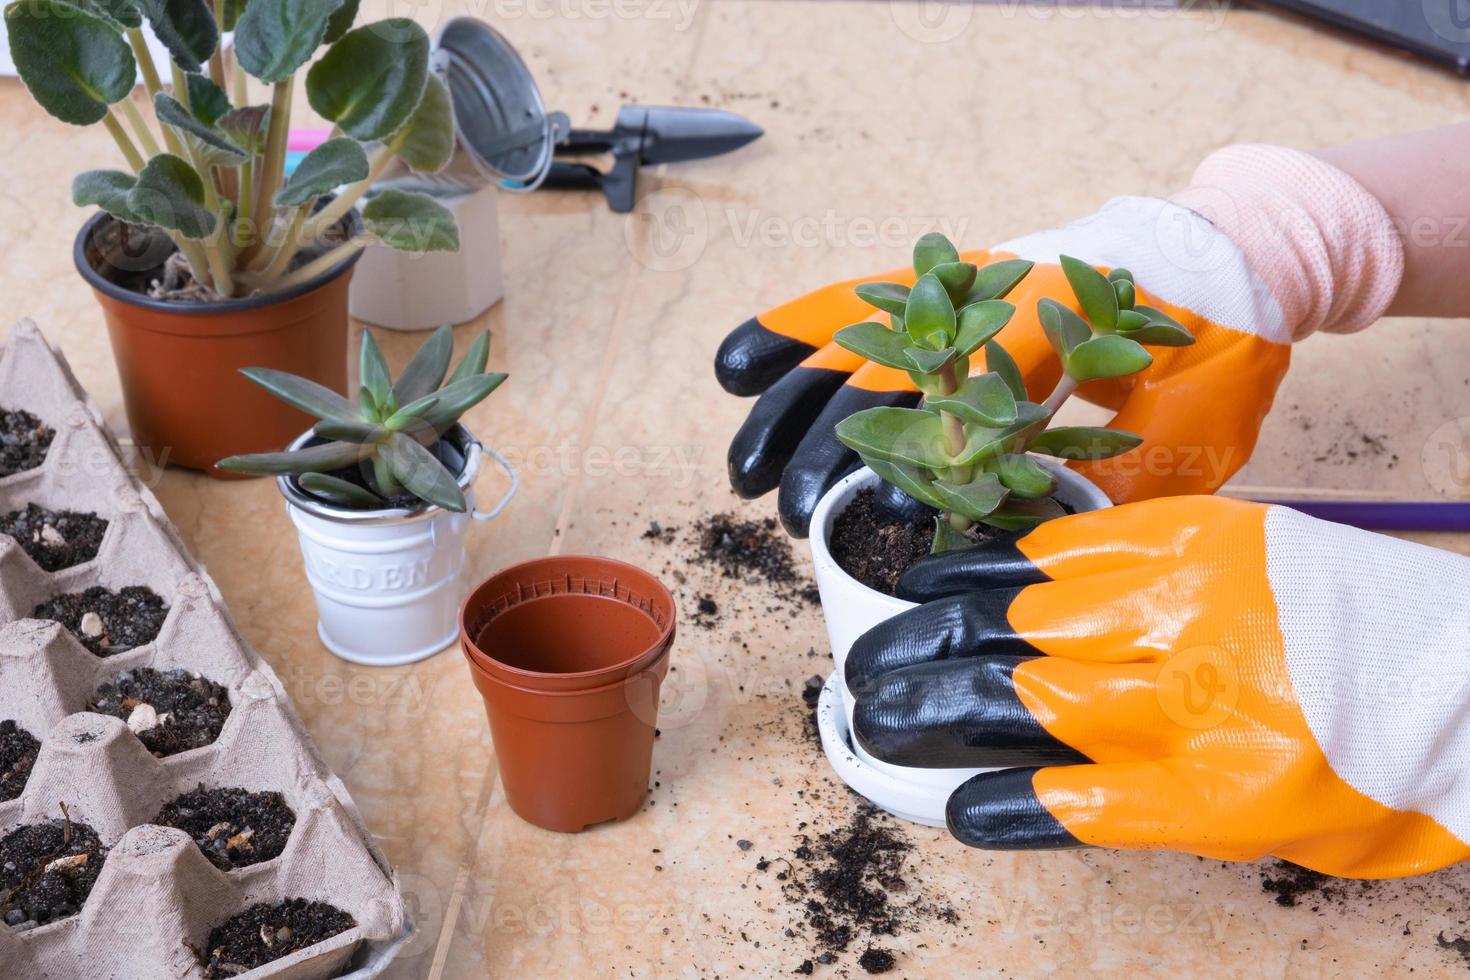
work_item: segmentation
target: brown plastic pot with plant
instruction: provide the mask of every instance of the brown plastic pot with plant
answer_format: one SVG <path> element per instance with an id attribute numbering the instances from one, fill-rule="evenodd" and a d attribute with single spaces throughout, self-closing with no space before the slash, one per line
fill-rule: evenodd
<path id="1" fill-rule="evenodd" d="M 354 262 L 370 242 L 416 252 L 458 249 L 458 231 L 451 213 L 427 195 L 386 189 L 355 210 L 375 181 L 396 159 L 419 172 L 435 172 L 448 161 L 453 141 L 452 110 L 446 86 L 428 71 L 430 39 L 413 21 L 397 17 L 353 28 L 360 0 L 16 0 L 4 8 L 10 47 L 19 75 L 39 105 L 56 118 L 76 126 L 104 125 L 127 168 L 90 170 L 74 178 L 74 203 L 103 209 L 85 224 L 73 249 L 76 266 L 103 305 L 135 441 L 160 461 L 208 470 L 221 455 L 280 448 L 309 421 L 296 408 L 270 400 L 237 374 L 247 364 L 289 371 L 336 390 L 345 387 L 347 367 L 347 288 Z M 286 176 L 286 145 L 297 75 L 303 72 L 305 93 L 315 112 L 334 124 L 333 135 Z M 145 21 L 169 52 L 167 84 L 143 40 Z M 140 71 L 151 103 L 149 120 L 134 103 L 131 92 Z M 250 79 L 269 87 L 269 100 L 253 104 Z"/>

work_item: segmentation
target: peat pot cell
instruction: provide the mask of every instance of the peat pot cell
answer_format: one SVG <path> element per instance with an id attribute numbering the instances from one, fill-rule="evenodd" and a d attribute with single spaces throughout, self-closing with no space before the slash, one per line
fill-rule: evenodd
<path id="1" fill-rule="evenodd" d="M 0 408 L 0 478 L 37 467 L 43 462 L 55 433 L 35 416 L 23 410 L 9 410 Z"/>
<path id="2" fill-rule="evenodd" d="M 25 552 L 45 571 L 53 572 L 86 562 L 97 556 L 108 525 L 106 520 L 91 512 L 53 511 L 29 502 L 25 508 L 0 516 L 0 532 L 14 538 Z"/>
<path id="3" fill-rule="evenodd" d="M 152 823 L 179 829 L 188 833 L 212 864 L 226 871 L 271 860 L 285 850 L 296 816 L 278 792 L 252 793 L 240 788 L 205 789 L 202 785 L 195 790 L 181 795 L 163 807 Z"/>
<path id="4" fill-rule="evenodd" d="M 58 595 L 38 605 L 32 613 L 33 618 L 57 621 L 70 630 L 88 650 L 100 657 L 108 657 L 151 642 L 156 638 L 167 615 L 167 608 L 162 598 L 145 586 L 128 586 L 115 593 L 98 585 L 81 592 Z"/>
<path id="5" fill-rule="evenodd" d="M 235 976 L 295 953 L 342 933 L 357 924 L 352 916 L 328 904 L 295 898 L 273 905 L 257 904 L 234 916 L 210 931 L 206 950 L 200 954 L 205 977 L 213 980 Z"/>
<path id="6" fill-rule="evenodd" d="M 222 685 L 183 669 L 164 671 L 141 667 L 122 672 L 99 687 L 87 710 L 123 719 L 151 753 L 160 758 L 212 744 L 218 736 L 231 710 L 229 693 Z"/>
<path id="7" fill-rule="evenodd" d="M 39 752 L 40 744 L 36 738 L 12 720 L 0 721 L 0 801 L 15 799 L 21 794 Z"/>
<path id="8" fill-rule="evenodd" d="M 0 840 L 0 917 L 12 929 L 22 931 L 76 914 L 81 908 L 98 877 L 107 854 L 96 832 L 89 826 L 64 818 L 20 827 Z"/>

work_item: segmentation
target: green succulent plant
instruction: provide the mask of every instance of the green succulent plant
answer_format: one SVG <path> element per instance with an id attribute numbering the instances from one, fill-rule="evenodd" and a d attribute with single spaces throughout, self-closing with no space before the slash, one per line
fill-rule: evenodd
<path id="1" fill-rule="evenodd" d="M 215 464 L 223 470 L 249 474 L 296 475 L 301 489 L 331 504 L 356 509 L 381 509 L 405 493 L 452 511 L 463 512 L 467 505 L 456 478 L 430 449 L 465 413 L 489 395 L 508 377 L 502 373 L 486 373 L 490 334 L 481 333 L 446 380 L 455 340 L 448 324 L 437 329 L 416 353 L 396 382 L 391 379 L 385 359 L 370 332 L 364 332 L 360 352 L 361 387 L 358 405 L 318 383 L 281 371 L 257 367 L 241 369 L 245 376 L 285 402 L 320 419 L 312 428 L 321 441 L 298 450 L 227 457 Z M 358 466 L 362 485 L 334 474 Z"/>
<path id="2" fill-rule="evenodd" d="M 1055 413 L 1081 382 L 1136 374 L 1153 361 L 1143 344 L 1184 347 L 1195 340 L 1184 327 L 1161 311 L 1138 304 L 1131 273 L 1119 268 L 1106 275 L 1077 259 L 1062 255 L 1060 262 L 1084 316 L 1049 298 L 1038 301 L 1038 318 L 1063 367 L 1062 379 L 1043 403 L 1030 402 L 1019 367 L 994 337 L 1010 322 L 1016 307 L 1003 299 L 1032 269 L 1031 261 L 1007 260 L 980 267 L 962 260 L 952 243 L 940 234 L 927 234 L 916 243 L 912 259 L 917 280 L 912 288 L 893 282 L 864 283 L 855 288 L 860 298 L 889 315 L 891 326 L 872 320 L 846 327 L 834 338 L 841 346 L 879 364 L 905 371 L 925 397 L 919 408 L 880 407 L 857 412 L 836 425 L 836 435 L 885 481 L 939 511 L 932 550 L 938 552 L 964 545 L 977 522 L 1008 530 L 1022 530 L 1065 513 L 1052 498 L 1056 480 L 1028 451 L 1074 460 L 1106 459 L 1140 445 L 1139 435 L 1108 428 L 1049 427 Z M 970 375 L 971 359 L 983 350 L 988 372 Z"/>
<path id="3" fill-rule="evenodd" d="M 339 223 L 395 159 L 422 173 L 442 170 L 453 150 L 453 114 L 446 85 L 429 72 L 430 41 L 422 28 L 404 17 L 353 27 L 361 0 L 15 0 L 4 8 L 10 48 L 20 77 L 43 110 L 72 125 L 103 124 L 120 150 L 128 168 L 91 170 L 76 176 L 72 190 L 76 205 L 100 207 L 123 222 L 157 227 L 172 239 L 205 299 L 217 299 L 279 291 L 308 281 L 374 241 L 407 251 L 458 250 L 458 228 L 451 213 L 427 195 L 390 189 L 372 198 L 362 209 L 362 229 L 343 242 Z M 334 124 L 331 138 L 308 154 L 287 178 L 285 164 L 292 98 L 299 74 L 324 44 L 327 48 L 305 73 L 304 89 L 313 110 Z M 169 52 L 169 86 L 165 84 L 141 33 L 145 21 Z M 152 122 L 134 105 L 131 95 L 140 70 L 151 102 Z M 269 103 L 251 104 L 248 76 L 269 87 Z M 317 255 L 294 262 L 302 249 L 318 244 Z M 319 208 L 320 198 L 339 187 L 337 198 Z"/>

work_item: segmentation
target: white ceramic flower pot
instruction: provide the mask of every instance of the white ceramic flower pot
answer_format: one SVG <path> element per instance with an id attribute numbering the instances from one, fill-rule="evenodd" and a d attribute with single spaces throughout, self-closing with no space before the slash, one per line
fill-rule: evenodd
<path id="1" fill-rule="evenodd" d="M 865 466 L 833 486 L 817 504 L 810 525 L 810 543 L 823 612 L 836 669 L 827 686 L 831 690 L 829 715 L 841 715 L 819 726 L 828 756 L 842 780 L 876 805 L 900 817 L 935 826 L 945 826 L 944 807 L 953 788 L 984 769 L 928 769 L 893 766 L 873 758 L 850 736 L 854 702 L 846 686 L 844 668 L 847 655 L 857 638 L 877 624 L 916 605 L 866 587 L 841 569 L 829 551 L 828 542 L 835 520 L 861 488 L 877 485 L 879 477 Z M 1092 483 L 1050 457 L 1033 456 L 1057 478 L 1056 498 L 1077 513 L 1112 506 L 1106 495 Z"/>
<path id="2" fill-rule="evenodd" d="M 277 480 L 297 532 L 307 574 L 315 595 L 320 640 L 336 655 L 354 663 L 371 666 L 401 665 L 424 659 L 455 643 L 458 634 L 457 613 L 463 594 L 464 537 L 472 520 L 490 520 L 504 508 L 519 486 L 516 473 L 500 455 L 484 447 L 459 426 L 446 439 L 456 440 L 464 458 L 458 481 L 470 509 L 458 514 L 433 505 L 417 511 L 399 510 L 358 511 L 334 507 L 301 491 L 288 476 Z M 475 510 L 474 483 L 484 454 L 490 455 L 510 475 L 511 487 L 488 513 Z M 313 437 L 309 430 L 290 446 L 295 450 Z"/>

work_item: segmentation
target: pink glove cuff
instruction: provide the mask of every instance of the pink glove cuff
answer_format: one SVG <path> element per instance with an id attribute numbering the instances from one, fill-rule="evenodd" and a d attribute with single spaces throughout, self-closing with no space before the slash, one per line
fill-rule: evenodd
<path id="1" fill-rule="evenodd" d="M 1235 243 L 1278 302 L 1293 341 L 1319 330 L 1341 334 L 1364 329 L 1382 316 L 1400 288 L 1405 256 L 1400 238 L 1386 210 L 1363 186 L 1332 165 L 1300 151 L 1270 145 L 1246 144 L 1228 147 L 1207 156 L 1197 169 L 1189 187 L 1169 200 L 1206 217 Z"/>

